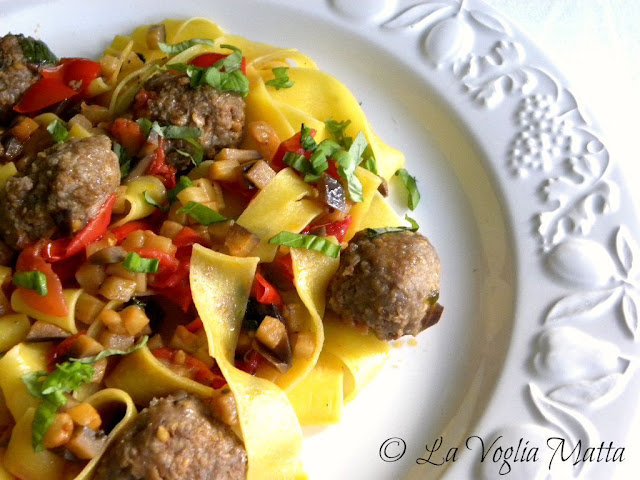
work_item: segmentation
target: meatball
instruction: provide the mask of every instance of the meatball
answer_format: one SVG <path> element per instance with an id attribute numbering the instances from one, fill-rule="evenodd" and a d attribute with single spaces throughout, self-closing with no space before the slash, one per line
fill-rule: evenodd
<path id="1" fill-rule="evenodd" d="M 245 101 L 240 95 L 230 92 L 221 92 L 206 84 L 194 88 L 190 86 L 190 78 L 185 74 L 178 74 L 167 72 L 156 76 L 147 81 L 144 87 L 147 98 L 146 110 L 138 113 L 162 124 L 169 124 L 180 126 L 198 127 L 202 133 L 199 141 L 203 148 L 207 157 L 211 158 L 223 147 L 237 147 L 242 139 L 245 120 Z"/>
<path id="2" fill-rule="evenodd" d="M 48 238 L 57 233 L 68 235 L 79 230 L 98 214 L 101 207 L 120 184 L 120 172 L 118 158 L 111 148 L 111 141 L 106 135 L 98 135 L 57 144 L 39 153 L 27 167 L 23 174 L 12 177 L 7 181 L 4 189 L 0 190 L 0 235 L 9 246 L 19 248 L 41 238 Z"/>
<path id="3" fill-rule="evenodd" d="M 139 414 L 126 432 L 110 446 L 97 468 L 95 480 L 240 480 L 246 478 L 247 459 L 243 445 L 229 427 L 212 417 L 208 408 L 201 400 L 184 392 L 160 399 L 154 399 L 149 406 Z"/>
<path id="4" fill-rule="evenodd" d="M 339 267 L 329 286 L 329 306 L 345 323 L 371 330 L 382 340 L 393 340 L 405 335 L 416 335 L 439 320 L 442 308 L 437 302 L 439 293 L 440 271 L 439 257 L 428 239 L 421 234 L 408 231 L 382 233 L 377 235 L 368 229 L 356 234 L 342 254 Z"/>
<path id="5" fill-rule="evenodd" d="M 13 115 L 12 109 L 18 102 L 23 93 L 39 78 L 39 69 L 42 64 L 32 62 L 26 58 L 21 44 L 28 41 L 31 44 L 38 42 L 30 37 L 8 34 L 0 39 L 0 124 L 7 124 Z"/>

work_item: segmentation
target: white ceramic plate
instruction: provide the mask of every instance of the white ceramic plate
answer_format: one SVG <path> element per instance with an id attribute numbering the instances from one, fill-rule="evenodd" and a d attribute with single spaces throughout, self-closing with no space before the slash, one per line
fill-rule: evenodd
<path id="1" fill-rule="evenodd" d="M 606 415 L 635 405 L 640 387 L 631 353 L 640 325 L 638 225 L 628 207 L 628 193 L 594 125 L 588 124 L 565 81 L 528 39 L 483 4 L 474 0 L 264 1 L 124 1 L 94 2 L 76 1 L 1 3 L 0 29 L 40 36 L 60 55 L 97 56 L 115 34 L 168 17 L 208 16 L 228 31 L 281 46 L 295 47 L 311 55 L 323 70 L 332 73 L 352 89 L 382 139 L 405 152 L 409 170 L 418 177 L 422 200 L 414 216 L 439 251 L 443 266 L 441 303 L 446 307 L 442 321 L 413 342 L 399 341 L 384 372 L 347 408 L 340 426 L 306 430 L 304 460 L 312 479 L 487 478 L 610 478 L 620 457 L 628 425 Z"/>

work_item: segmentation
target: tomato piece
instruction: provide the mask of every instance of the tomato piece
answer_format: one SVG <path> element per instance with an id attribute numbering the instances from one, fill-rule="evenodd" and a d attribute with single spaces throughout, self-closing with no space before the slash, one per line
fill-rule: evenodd
<path id="1" fill-rule="evenodd" d="M 327 236 L 335 236 L 338 241 L 341 242 L 343 241 L 347 231 L 352 223 L 353 220 L 351 215 L 347 215 L 343 220 L 327 223 L 307 226 L 301 233 L 312 233 L 319 229 L 324 228 Z"/>
<path id="2" fill-rule="evenodd" d="M 140 248 L 132 250 L 142 257 L 147 258 L 154 258 L 159 260 L 160 264 L 170 269 L 177 269 L 179 265 L 179 261 L 173 256 L 165 252 L 160 251 L 149 248 Z"/>
<path id="3" fill-rule="evenodd" d="M 288 254 L 277 257 L 274 261 L 275 265 L 277 266 L 284 276 L 286 278 L 293 283 L 294 275 L 293 271 L 292 258 L 289 252 Z"/>
<path id="4" fill-rule="evenodd" d="M 23 300 L 29 307 L 46 314 L 58 317 L 63 317 L 70 313 L 63 294 L 62 283 L 51 267 L 41 256 L 42 243 L 37 243 L 26 248 L 21 252 L 17 260 L 16 267 L 16 272 L 21 271 L 40 271 L 45 275 L 47 283 L 47 296 L 42 296 L 32 290 L 17 286 L 16 290 Z"/>
<path id="5" fill-rule="evenodd" d="M 142 129 L 138 123 L 132 120 L 124 118 L 117 118 L 112 124 L 109 130 L 114 137 L 130 155 L 135 156 L 143 146 L 146 140 Z"/>
<path id="6" fill-rule="evenodd" d="M 251 290 L 251 295 L 259 302 L 265 304 L 273 304 L 278 306 L 282 306 L 282 299 L 276 288 L 269 282 L 258 272 L 256 272 Z"/>
<path id="7" fill-rule="evenodd" d="M 19 113 L 29 113 L 36 112 L 50 106 L 77 95 L 77 91 L 58 80 L 53 78 L 42 78 L 26 90 L 21 100 L 13 109 Z"/>
<path id="8" fill-rule="evenodd" d="M 147 169 L 147 174 L 159 176 L 164 185 L 168 190 L 174 188 L 176 184 L 176 169 L 167 163 L 164 150 L 164 138 L 160 138 L 158 147 L 154 150 L 152 159 Z"/>
<path id="9" fill-rule="evenodd" d="M 229 55 L 213 52 L 202 54 L 194 58 L 190 61 L 188 63 L 195 66 L 203 68 L 208 68 L 212 66 L 217 62 L 222 59 L 227 57 Z M 240 70 L 246 75 L 246 58 L 242 57 Z"/>
<path id="10" fill-rule="evenodd" d="M 199 317 L 194 320 L 185 326 L 185 327 L 189 332 L 194 333 L 204 328 L 204 326 L 202 321 Z"/>

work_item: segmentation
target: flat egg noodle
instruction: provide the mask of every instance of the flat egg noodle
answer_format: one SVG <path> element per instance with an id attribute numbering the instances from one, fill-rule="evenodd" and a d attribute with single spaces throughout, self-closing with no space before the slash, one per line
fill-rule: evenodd
<path id="1" fill-rule="evenodd" d="M 255 272 L 259 259 L 255 257 L 232 257 L 195 245 L 191 260 L 190 281 L 194 302 L 206 332 L 211 356 L 216 360 L 235 398 L 241 430 L 248 458 L 247 480 L 286 480 L 297 477 L 300 468 L 299 457 L 302 445 L 302 434 L 298 420 L 283 390 L 268 380 L 252 376 L 236 368 L 233 362 L 236 345 Z"/>

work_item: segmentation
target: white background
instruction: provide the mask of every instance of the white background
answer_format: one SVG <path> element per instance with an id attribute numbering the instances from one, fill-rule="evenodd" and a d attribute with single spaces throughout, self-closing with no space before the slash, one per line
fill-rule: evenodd
<path id="1" fill-rule="evenodd" d="M 619 166 L 625 174 L 628 188 L 632 191 L 636 212 L 640 212 L 640 122 L 638 118 L 640 111 L 640 0 L 485 0 L 500 13 L 527 34 L 545 53 L 567 79 L 580 104 L 584 106 L 591 120 L 600 127 L 603 139 L 613 162 Z M 625 445 L 625 459 L 616 477 L 621 480 L 640 478 L 640 414 L 626 411 L 622 412 L 611 412 L 612 417 L 622 422 L 634 421 L 633 433 Z"/>

